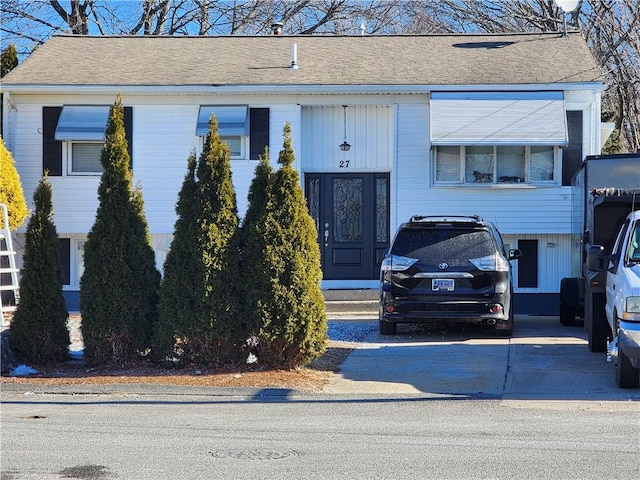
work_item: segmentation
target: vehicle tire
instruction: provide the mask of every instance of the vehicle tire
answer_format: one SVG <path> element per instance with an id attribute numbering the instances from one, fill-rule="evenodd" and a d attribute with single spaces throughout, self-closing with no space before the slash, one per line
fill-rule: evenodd
<path id="1" fill-rule="evenodd" d="M 496 329 L 497 335 L 501 337 L 511 337 L 513 333 L 513 329 L 512 327 L 508 329 Z"/>
<path id="2" fill-rule="evenodd" d="M 396 335 L 397 330 L 396 329 L 396 323 L 392 322 L 388 322 L 384 320 L 381 311 L 379 317 L 379 333 L 382 335 Z"/>
<path id="3" fill-rule="evenodd" d="M 588 347 L 591 352 L 605 352 L 607 348 L 607 338 L 608 340 L 607 331 L 607 324 L 602 325 L 602 322 L 594 322 L 591 329 L 588 333 Z"/>
<path id="4" fill-rule="evenodd" d="M 616 383 L 619 388 L 635 388 L 640 386 L 640 370 L 634 367 L 633 366 L 628 358 L 620 348 L 618 351 L 618 357 L 615 369 L 615 375 Z"/>
<path id="5" fill-rule="evenodd" d="M 634 367 L 627 356 L 622 350 L 618 343 L 618 356 L 615 368 L 615 377 L 616 385 L 620 388 L 635 388 L 640 386 L 640 369 Z M 618 320 L 616 317 L 616 325 L 618 325 Z"/>
<path id="6" fill-rule="evenodd" d="M 562 278 L 560 286 L 560 296 L 559 313 L 561 326 L 574 326 L 576 323 L 576 316 L 580 297 L 579 293 L 580 289 L 580 279 L 576 278 Z"/>
<path id="7" fill-rule="evenodd" d="M 498 329 L 496 328 L 497 335 L 501 337 L 511 337 L 513 333 L 514 319 L 513 309 L 514 308 L 510 307 L 509 318 L 509 327 L 506 329 L 502 329 L 504 328 Z"/>
<path id="8" fill-rule="evenodd" d="M 591 352 L 605 352 L 607 349 L 607 341 L 609 337 L 609 326 L 604 311 L 604 294 L 593 295 L 593 296 L 590 328 L 587 328 L 588 334 L 588 347 Z"/>
<path id="9" fill-rule="evenodd" d="M 564 326 L 574 326 L 576 323 L 576 317 L 577 309 L 574 307 L 560 305 L 560 312 L 559 314 L 560 324 Z"/>

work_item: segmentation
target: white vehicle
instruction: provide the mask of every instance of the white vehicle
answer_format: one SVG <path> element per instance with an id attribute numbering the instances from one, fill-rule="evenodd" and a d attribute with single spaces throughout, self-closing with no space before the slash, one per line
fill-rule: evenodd
<path id="1" fill-rule="evenodd" d="M 627 216 L 617 235 L 611 254 L 606 256 L 601 245 L 591 245 L 586 262 L 592 270 L 606 270 L 606 298 L 605 313 L 610 331 L 608 353 L 615 363 L 616 383 L 620 388 L 634 388 L 640 386 L 640 210 L 636 210 Z"/>

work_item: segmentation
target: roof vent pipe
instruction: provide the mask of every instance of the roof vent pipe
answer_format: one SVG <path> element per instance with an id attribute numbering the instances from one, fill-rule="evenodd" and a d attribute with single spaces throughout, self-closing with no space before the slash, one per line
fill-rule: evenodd
<path id="1" fill-rule="evenodd" d="M 290 67 L 290 69 L 296 70 L 300 67 L 298 67 L 297 58 L 297 44 L 293 43 L 295 44 L 292 44 L 292 49 L 291 53 L 292 55 L 292 59 Z"/>
<path id="2" fill-rule="evenodd" d="M 271 24 L 272 34 L 277 36 L 282 35 L 283 29 L 284 24 L 280 22 L 276 22 Z"/>

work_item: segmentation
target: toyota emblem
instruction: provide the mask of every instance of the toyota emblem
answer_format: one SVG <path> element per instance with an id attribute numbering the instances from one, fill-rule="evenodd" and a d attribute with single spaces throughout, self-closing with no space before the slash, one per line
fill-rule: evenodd
<path id="1" fill-rule="evenodd" d="M 443 262 L 439 264 L 438 267 L 441 270 L 445 270 L 449 268 L 449 267 L 448 263 L 444 262 Z"/>

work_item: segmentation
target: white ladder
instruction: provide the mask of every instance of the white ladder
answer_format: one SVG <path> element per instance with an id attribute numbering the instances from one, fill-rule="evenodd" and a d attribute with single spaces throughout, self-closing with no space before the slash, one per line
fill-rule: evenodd
<path id="1" fill-rule="evenodd" d="M 0 202 L 0 209 L 3 216 L 3 227 L 0 231 L 0 320 L 4 326 L 5 323 L 4 314 L 15 311 L 19 300 L 19 285 L 18 274 L 19 270 L 16 267 L 15 257 L 16 253 L 13 248 L 12 237 L 9 229 L 8 212 L 6 205 Z M 14 304 L 5 305 L 1 294 L 6 291 L 13 292 Z M 10 282 L 5 285 L 4 279 L 7 273 L 10 277 Z M 8 258 L 8 267 L 6 266 L 7 262 L 3 259 Z"/>

